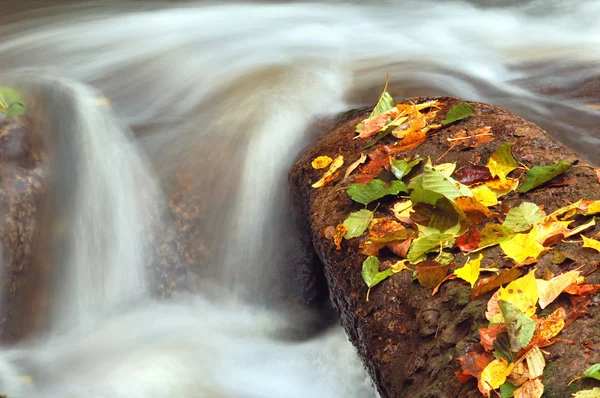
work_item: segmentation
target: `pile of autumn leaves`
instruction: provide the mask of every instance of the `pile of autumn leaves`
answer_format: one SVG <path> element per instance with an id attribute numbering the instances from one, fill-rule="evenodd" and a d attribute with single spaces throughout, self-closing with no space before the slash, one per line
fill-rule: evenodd
<path id="1" fill-rule="evenodd" d="M 352 213 L 336 227 L 328 227 L 325 232 L 340 251 L 344 239 L 360 239 L 360 252 L 368 256 L 362 266 L 362 276 L 368 288 L 366 300 L 371 289 L 394 273 L 409 269 L 421 285 L 436 292 L 443 281 L 460 278 L 472 286 L 472 299 L 497 289 L 488 304 L 486 316 L 491 326 L 480 330 L 481 341 L 459 359 L 463 370 L 456 376 L 463 382 L 473 377 L 477 378 L 479 390 L 487 397 L 494 389 L 504 397 L 541 397 L 544 389 L 541 380 L 545 364 L 542 348 L 552 344 L 552 339 L 565 327 L 566 311 L 561 307 L 545 318 L 535 316 L 538 305 L 542 310 L 563 293 L 576 295 L 597 293 L 600 286 L 585 284 L 580 271 L 574 270 L 556 276 L 547 274 L 544 279 L 536 279 L 533 270 L 523 276 L 523 266 L 534 264 L 539 256 L 548 251 L 557 243 L 595 226 L 594 214 L 600 214 L 600 201 L 581 200 L 548 214 L 535 203 L 525 202 L 508 210 L 501 224 L 491 222 L 492 210 L 503 196 L 513 191 L 527 192 L 555 178 L 572 166 L 562 160 L 555 164 L 530 168 L 518 164 L 512 154 L 511 144 L 500 144 L 485 164 L 466 166 L 455 178 L 456 163 L 433 164 L 420 158 L 398 158 L 400 154 L 423 143 L 429 132 L 475 114 L 476 110 L 466 102 L 454 106 L 439 125 L 431 122 L 444 104 L 434 101 L 418 104 L 396 104 L 385 90 L 371 115 L 357 126 L 358 139 L 369 139 L 365 149 L 370 148 L 390 134 L 397 139 L 395 143 L 377 146 L 367 155 L 363 154 L 347 168 L 341 180 L 353 178 L 346 191 L 353 201 L 365 205 L 364 209 Z M 451 149 L 471 147 L 494 140 L 490 126 L 468 132 L 463 130 L 448 139 Z M 320 155 L 312 164 L 315 169 L 329 168 L 312 187 L 320 188 L 339 178 L 345 159 L 340 155 L 336 159 Z M 482 251 L 498 245 L 506 257 L 514 261 L 516 267 L 499 270 L 496 263 L 482 267 Z M 367 206 L 389 195 L 398 199 L 391 207 L 394 217 L 378 217 Z M 386 269 L 380 270 L 379 251 L 386 248 L 397 257 Z M 448 275 L 458 249 L 469 256 L 468 262 Z M 583 237 L 584 246 L 600 251 L 600 241 Z M 423 171 L 406 182 L 406 177 L 420 163 Z M 388 181 L 377 178 L 385 168 L 394 178 Z M 580 396 L 600 396 L 600 389 L 580 392 Z M 588 221 L 573 226 L 576 216 L 590 216 Z M 524 171 L 525 175 L 522 184 L 516 175 Z M 363 164 L 359 172 L 351 177 L 352 173 Z M 489 276 L 480 278 L 482 271 Z"/>

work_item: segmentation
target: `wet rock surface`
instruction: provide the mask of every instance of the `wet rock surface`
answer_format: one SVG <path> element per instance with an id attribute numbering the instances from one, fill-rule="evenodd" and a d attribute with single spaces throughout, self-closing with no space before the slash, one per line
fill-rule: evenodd
<path id="1" fill-rule="evenodd" d="M 372 289 L 369 302 L 365 300 L 367 288 L 361 277 L 361 268 L 366 256 L 359 253 L 359 239 L 343 240 L 341 251 L 337 251 L 333 242 L 325 237 L 325 229 L 343 222 L 349 213 L 364 207 L 351 201 L 343 188 L 353 181 L 338 180 L 320 189 L 310 187 L 324 172 L 311 168 L 311 161 L 319 155 L 335 156 L 342 154 L 345 160 L 344 168 L 359 158 L 366 140 L 355 140 L 355 126 L 371 112 L 371 107 L 346 113 L 325 128 L 314 133 L 320 137 L 306 149 L 292 169 L 290 179 L 297 209 L 310 228 L 313 246 L 323 263 L 331 298 L 349 338 L 357 348 L 382 397 L 481 397 L 474 379 L 462 385 L 454 374 L 462 369 L 456 358 L 465 354 L 468 345 L 479 340 L 478 329 L 489 325 L 484 314 L 491 292 L 473 300 L 469 298 L 471 287 L 463 282 L 450 281 L 443 284 L 438 294 L 432 297 L 431 291 L 413 281 L 411 272 L 398 272 Z M 511 207 L 525 200 L 542 205 L 547 213 L 581 199 L 600 200 L 600 185 L 595 171 L 575 154 L 537 126 L 518 117 L 499 107 L 480 103 L 470 103 L 478 110 L 476 115 L 433 132 L 423 144 L 404 153 L 405 157 L 416 155 L 434 160 L 444 155 L 441 162 L 457 162 L 458 168 L 483 161 L 502 143 L 512 143 L 514 158 L 528 167 L 550 164 L 560 160 L 579 163 L 567 171 L 563 177 L 570 184 L 562 186 L 544 186 L 524 194 L 513 192 L 503 198 L 503 206 Z M 600 361 L 600 351 L 596 348 L 600 341 L 600 316 L 596 301 L 592 300 L 589 306 L 590 314 L 576 320 L 562 332 L 554 345 L 544 348 L 548 364 L 544 373 L 545 397 L 564 397 L 593 383 L 582 381 L 567 386 L 569 381 L 579 375 L 589 366 Z M 596 269 L 600 255 L 591 249 L 583 249 L 580 243 L 561 242 L 552 251 L 539 257 L 536 275 L 539 279 L 547 268 L 555 274 L 580 267 L 584 273 Z M 492 142 L 467 150 L 451 150 L 447 138 L 462 129 L 469 131 L 490 125 L 495 138 Z M 483 265 L 498 261 L 500 268 L 512 267 L 513 263 L 502 256 L 497 248 L 484 251 Z M 561 295 L 557 301 L 541 312 L 546 316 L 559 306 L 572 311 L 569 299 Z M 395 200 L 383 198 L 374 216 L 381 217 L 391 214 L 390 206 Z M 553 251 L 563 252 L 573 259 L 557 266 L 551 260 Z M 597 271 L 586 277 L 586 283 L 599 283 L 600 275 Z M 447 104 L 446 110 L 461 100 L 445 97 L 438 99 Z M 455 262 L 458 267 L 466 262 L 466 257 L 458 253 Z M 597 226 L 584 234 L 591 237 L 600 231 Z M 441 120 L 446 112 L 438 113 L 436 121 Z M 418 98 L 411 101 L 424 101 L 429 98 Z"/>

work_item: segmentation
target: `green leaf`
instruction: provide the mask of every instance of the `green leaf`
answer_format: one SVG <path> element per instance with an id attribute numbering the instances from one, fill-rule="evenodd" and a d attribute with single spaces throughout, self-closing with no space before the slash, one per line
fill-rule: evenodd
<path id="1" fill-rule="evenodd" d="M 368 227 L 370 223 L 373 218 L 373 212 L 366 209 L 362 209 L 358 211 L 350 213 L 349 217 L 342 223 L 349 228 L 344 237 L 345 239 L 349 239 L 361 236 Z"/>
<path id="2" fill-rule="evenodd" d="M 512 304 L 503 300 L 498 300 L 498 304 L 505 320 L 505 325 L 507 329 L 510 343 L 510 350 L 515 353 L 516 353 L 528 345 L 533 336 L 536 325 L 535 321 L 527 316 Z"/>
<path id="3" fill-rule="evenodd" d="M 362 276 L 363 280 L 367 285 L 369 289 L 367 293 L 366 301 L 368 301 L 370 289 L 375 286 L 379 283 L 393 274 L 393 270 L 390 268 L 380 272 L 379 267 L 380 262 L 378 258 L 373 256 L 369 256 L 363 263 L 362 270 Z"/>
<path id="4" fill-rule="evenodd" d="M 414 166 L 418 164 L 422 160 L 419 158 L 412 160 L 407 159 L 403 160 L 398 160 L 392 157 L 390 157 L 391 170 L 398 180 L 400 180 L 411 171 Z"/>
<path id="5" fill-rule="evenodd" d="M 417 188 L 412 191 L 410 195 L 410 199 L 413 204 L 423 203 L 431 205 L 435 205 L 439 199 L 445 197 L 438 193 L 420 188 Z"/>
<path id="6" fill-rule="evenodd" d="M 499 224 L 487 224 L 481 231 L 479 246 L 480 249 L 486 247 L 494 245 L 510 240 L 515 234 L 515 232 L 509 228 L 506 227 Z"/>
<path id="7" fill-rule="evenodd" d="M 448 246 L 449 242 L 453 236 L 452 234 L 446 234 L 435 232 L 425 236 L 415 239 L 411 244 L 407 257 L 411 264 L 416 264 L 426 259 L 426 253 L 430 251 L 436 250 L 438 251 L 444 247 Z"/>
<path id="8" fill-rule="evenodd" d="M 545 217 L 538 205 L 528 202 L 523 202 L 518 206 L 510 209 L 507 214 L 505 219 L 502 225 L 513 230 L 515 232 L 522 232 L 530 230 L 534 226 L 543 221 Z"/>
<path id="9" fill-rule="evenodd" d="M 4 113 L 6 117 L 10 117 L 22 115 L 25 111 L 25 106 L 23 96 L 20 92 L 16 90 L 9 87 L 4 86 L 0 86 L 0 113 Z"/>
<path id="10" fill-rule="evenodd" d="M 506 143 L 497 148 L 495 152 L 491 155 L 486 165 L 490 172 L 493 178 L 494 177 L 498 176 L 503 179 L 512 171 L 518 167 L 517 163 L 512 154 L 512 144 Z"/>
<path id="11" fill-rule="evenodd" d="M 515 386 L 509 382 L 505 382 L 504 384 L 500 386 L 499 391 L 500 389 L 501 398 L 509 398 L 513 397 L 514 391 L 516 391 L 519 387 Z"/>
<path id="12" fill-rule="evenodd" d="M 423 189 L 432 191 L 440 194 L 452 200 L 460 196 L 467 196 L 472 197 L 472 193 L 468 187 L 460 183 L 452 178 L 447 176 L 441 172 L 433 169 L 431 169 L 424 172 L 422 176 L 422 185 Z"/>
<path id="13" fill-rule="evenodd" d="M 436 261 L 437 261 L 441 264 L 449 265 L 449 264 L 453 263 L 454 259 L 455 259 L 455 255 L 451 253 L 447 252 L 441 252 L 436 259 Z"/>
<path id="14" fill-rule="evenodd" d="M 376 116 L 391 109 L 395 106 L 393 97 L 385 90 L 381 95 L 378 102 L 368 118 L 364 119 L 367 120 Z M 360 133 L 362 130 L 363 124 L 361 121 L 356 127 L 356 132 Z"/>
<path id="15" fill-rule="evenodd" d="M 584 371 L 583 375 L 581 376 L 584 378 L 592 378 L 598 380 L 600 380 L 600 364 L 594 364 Z"/>
<path id="16" fill-rule="evenodd" d="M 583 390 L 581 390 L 571 395 L 574 397 L 577 398 L 599 398 L 600 396 L 600 387 L 594 387 L 593 389 Z"/>
<path id="17" fill-rule="evenodd" d="M 524 183 L 516 190 L 520 193 L 525 193 L 551 180 L 564 172 L 571 167 L 571 164 L 560 160 L 558 163 L 546 166 L 536 166 L 529 169 L 526 174 Z"/>
<path id="18" fill-rule="evenodd" d="M 495 358 L 501 358 L 505 360 L 509 363 L 513 363 L 516 358 L 516 354 L 511 351 L 510 346 L 510 342 L 509 337 L 507 332 L 503 332 L 498 334 L 496 338 L 493 342 L 493 346 L 495 350 L 492 353 Z"/>
<path id="19" fill-rule="evenodd" d="M 387 195 L 396 195 L 401 192 L 407 192 L 408 190 L 406 185 L 402 182 L 398 180 L 393 180 L 387 188 L 384 182 L 378 179 L 374 179 L 366 184 L 361 184 L 357 183 L 349 185 L 347 192 L 351 199 L 359 203 L 366 205 L 371 202 Z"/>
<path id="20" fill-rule="evenodd" d="M 456 105 L 448 112 L 445 118 L 441 123 L 444 125 L 452 123 L 456 121 L 461 120 L 471 115 L 476 113 L 476 110 L 469 104 L 465 102 Z"/>
<path id="21" fill-rule="evenodd" d="M 463 211 L 447 198 L 442 196 L 436 202 L 434 206 L 420 202 L 413 206 L 413 211 L 411 214 L 411 218 L 415 223 L 425 225 L 438 231 L 443 233 L 466 220 L 466 216 Z"/>

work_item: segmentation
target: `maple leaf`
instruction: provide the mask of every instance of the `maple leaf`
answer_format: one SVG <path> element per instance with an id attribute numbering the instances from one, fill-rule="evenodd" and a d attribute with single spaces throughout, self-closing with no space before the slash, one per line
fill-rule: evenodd
<path id="1" fill-rule="evenodd" d="M 362 269 L 362 277 L 364 281 L 368 288 L 366 299 L 367 302 L 369 298 L 369 293 L 372 288 L 393 274 L 393 270 L 387 269 L 383 271 L 379 271 L 380 260 L 376 257 L 370 256 L 363 262 Z"/>
<path id="2" fill-rule="evenodd" d="M 491 216 L 491 213 L 488 208 L 480 203 L 477 199 L 473 197 L 462 196 L 454 199 L 454 203 L 464 212 L 468 220 L 471 225 L 477 225 L 483 223 L 487 218 Z"/>
<path id="3" fill-rule="evenodd" d="M 473 300 L 478 297 L 489 292 L 494 290 L 499 287 L 503 285 L 513 281 L 518 278 L 522 275 L 522 271 L 516 268 L 506 268 L 502 269 L 499 275 L 479 279 L 471 293 L 470 298 Z"/>
<path id="4" fill-rule="evenodd" d="M 366 161 L 367 157 L 364 153 L 361 153 L 361 156 L 347 168 L 343 179 L 347 179 L 350 175 L 358 166 Z"/>
<path id="5" fill-rule="evenodd" d="M 361 210 L 351 213 L 348 217 L 343 223 L 347 228 L 347 231 L 344 237 L 345 239 L 349 239 L 357 237 L 362 235 L 365 231 L 373 218 L 373 212 L 366 209 L 361 209 Z"/>
<path id="6" fill-rule="evenodd" d="M 530 230 L 531 228 L 545 219 L 545 215 L 538 205 L 528 202 L 522 202 L 516 207 L 510 209 L 502 225 L 513 230 L 515 232 L 521 232 Z"/>
<path id="7" fill-rule="evenodd" d="M 465 118 L 471 115 L 476 113 L 476 110 L 469 103 L 464 102 L 456 105 L 449 110 L 445 118 L 442 122 L 443 126 Z"/>
<path id="8" fill-rule="evenodd" d="M 536 166 L 529 169 L 526 174 L 524 183 L 519 187 L 518 192 L 525 193 L 549 181 L 568 170 L 572 165 L 564 161 L 560 161 L 557 163 L 546 166 Z"/>
<path id="9" fill-rule="evenodd" d="M 539 295 L 539 302 L 540 308 L 544 309 L 558 297 L 563 290 L 577 281 L 580 275 L 580 271 L 572 270 L 574 271 L 569 271 L 554 277 L 548 281 L 546 281 L 538 278 L 537 283 Z"/>
<path id="10" fill-rule="evenodd" d="M 484 166 L 476 165 L 470 165 L 462 169 L 460 176 L 458 181 L 463 184 L 469 186 L 480 183 L 484 182 L 492 178 L 491 174 L 488 168 Z"/>
<path id="11" fill-rule="evenodd" d="M 321 169 L 326 167 L 330 165 L 333 161 L 332 157 L 326 156 L 319 156 L 313 160 L 311 164 L 314 169 Z"/>
<path id="12" fill-rule="evenodd" d="M 451 143 L 452 148 L 458 147 L 459 148 L 474 148 L 482 144 L 491 142 L 494 138 L 490 126 L 485 126 L 468 132 L 461 130 L 447 139 L 447 141 Z"/>
<path id="13" fill-rule="evenodd" d="M 401 192 L 407 192 L 408 190 L 405 184 L 398 180 L 391 181 L 391 183 L 386 188 L 386 184 L 381 180 L 375 179 L 365 184 L 355 183 L 348 186 L 346 193 L 350 196 L 350 198 L 356 202 L 366 205 L 373 201 L 388 195 L 396 195 Z"/>
<path id="14" fill-rule="evenodd" d="M 325 173 L 322 178 L 313 184 L 312 185 L 313 188 L 320 188 L 326 185 L 337 178 L 339 174 L 337 171 L 344 163 L 344 159 L 343 155 L 340 155 L 334 159 L 329 168 Z"/>
<path id="15" fill-rule="evenodd" d="M 439 262 L 431 260 L 432 261 L 425 261 L 421 263 L 416 266 L 416 273 L 419 283 L 423 286 L 427 288 L 433 288 L 441 282 L 446 276 L 449 268 L 449 264 L 440 264 Z"/>
<path id="16" fill-rule="evenodd" d="M 458 277 L 464 280 L 470 284 L 472 289 L 476 282 L 479 277 L 480 271 L 480 263 L 483 258 L 483 254 L 479 254 L 479 256 L 475 259 L 467 261 L 464 266 L 454 271 L 454 274 Z"/>
<path id="17" fill-rule="evenodd" d="M 493 177 L 497 176 L 501 179 L 505 179 L 507 175 L 518 167 L 517 163 L 512 154 L 512 144 L 506 143 L 497 148 L 495 152 L 491 155 L 486 165 L 490 171 Z"/>

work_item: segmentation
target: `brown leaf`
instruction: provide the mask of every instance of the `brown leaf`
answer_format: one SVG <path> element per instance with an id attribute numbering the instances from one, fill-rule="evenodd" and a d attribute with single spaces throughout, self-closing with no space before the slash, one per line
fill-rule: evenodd
<path id="1" fill-rule="evenodd" d="M 338 224 L 335 229 L 334 238 L 334 242 L 336 246 L 336 250 L 341 250 L 341 243 L 344 237 L 348 230 L 348 227 L 344 224 Z"/>
<path id="2" fill-rule="evenodd" d="M 331 226 L 329 226 L 324 229 L 324 237 L 329 240 L 333 240 L 335 232 L 335 227 Z"/>
<path id="3" fill-rule="evenodd" d="M 484 222 L 487 218 L 491 216 L 491 213 L 487 207 L 483 205 L 473 197 L 461 196 L 463 197 L 457 197 L 454 201 L 458 206 L 467 216 L 468 220 L 471 225 L 478 225 Z"/>
<path id="4" fill-rule="evenodd" d="M 598 182 L 600 183 L 600 168 L 596 168 L 595 170 L 597 177 Z"/>
<path id="5" fill-rule="evenodd" d="M 492 178 L 491 174 L 488 168 L 484 166 L 478 165 L 469 165 L 461 170 L 459 181 L 463 184 L 469 186 L 489 180 Z"/>
<path id="6" fill-rule="evenodd" d="M 499 333 L 508 331 L 504 325 L 495 325 L 497 326 L 492 326 L 488 328 L 483 328 L 479 329 L 480 337 L 480 344 L 484 347 L 486 351 L 490 351 L 494 350 L 493 343 Z"/>
<path id="7" fill-rule="evenodd" d="M 466 234 L 462 235 L 456 239 L 455 246 L 459 248 L 462 252 L 467 253 L 477 249 L 480 241 L 480 237 L 481 233 L 479 230 L 471 228 Z"/>
<path id="8" fill-rule="evenodd" d="M 552 181 L 548 186 L 555 187 L 567 186 L 572 184 L 576 182 L 576 178 L 573 177 L 573 178 L 564 179 L 566 178 L 558 179 L 556 181 Z"/>
<path id="9" fill-rule="evenodd" d="M 522 275 L 522 273 L 519 269 L 515 268 L 511 268 L 507 269 L 506 268 L 501 271 L 499 275 L 486 278 L 480 278 L 477 282 L 470 295 L 471 299 L 474 299 L 516 279 Z"/>
<path id="10" fill-rule="evenodd" d="M 461 130 L 446 140 L 451 143 L 453 147 L 462 148 L 474 148 L 482 144 L 490 142 L 494 139 L 490 126 L 485 126 L 468 132 Z"/>
<path id="11" fill-rule="evenodd" d="M 463 371 L 472 376 L 479 379 L 484 368 L 495 358 L 489 353 L 482 350 L 480 351 L 471 351 L 464 355 L 457 358 L 460 362 Z"/>
<path id="12" fill-rule="evenodd" d="M 347 169 L 346 171 L 343 179 L 347 179 L 349 176 L 358 166 L 366 161 L 367 157 L 364 153 L 361 153 L 361 155 L 359 159 L 351 164 Z"/>
<path id="13" fill-rule="evenodd" d="M 370 236 L 378 238 L 382 238 L 389 235 L 394 234 L 394 233 L 405 229 L 405 227 L 400 223 L 395 221 L 381 218 L 375 220 L 370 227 L 369 232 Z"/>
<path id="14" fill-rule="evenodd" d="M 416 267 L 416 272 L 417 278 L 420 284 L 425 287 L 432 289 L 442 281 L 446 276 L 450 266 L 449 264 L 440 264 L 439 262 L 432 260 L 419 263 Z"/>
<path id="15" fill-rule="evenodd" d="M 394 154 L 401 153 L 417 147 L 426 141 L 427 135 L 422 129 L 418 131 L 413 131 L 406 135 L 406 137 L 396 145 L 390 148 Z"/>
<path id="16" fill-rule="evenodd" d="M 571 296 L 570 298 L 572 309 L 567 315 L 565 319 L 565 327 L 569 326 L 572 323 L 579 318 L 585 315 L 589 314 L 588 304 L 590 303 L 591 299 L 587 298 L 583 298 L 579 296 Z"/>
<path id="17" fill-rule="evenodd" d="M 544 390 L 544 386 L 540 380 L 541 379 L 535 378 L 537 379 L 530 380 L 521 385 L 518 389 L 514 391 L 513 396 L 515 398 L 541 398 L 543 394 Z"/>
<path id="18" fill-rule="evenodd" d="M 393 253 L 402 258 L 406 258 L 408 252 L 410 248 L 411 243 L 413 239 L 411 238 L 410 238 L 402 242 L 399 241 L 387 243 L 387 246 Z"/>
<path id="19" fill-rule="evenodd" d="M 436 294 L 443 283 L 449 280 L 453 280 L 457 278 L 457 275 L 453 273 L 448 275 L 433 288 L 432 295 L 433 296 Z"/>
<path id="20" fill-rule="evenodd" d="M 357 137 L 358 138 L 368 138 L 373 136 L 381 130 L 388 122 L 389 118 L 395 119 L 399 114 L 399 110 L 395 107 L 378 115 L 374 117 L 364 120 L 362 129 Z"/>
<path id="21" fill-rule="evenodd" d="M 383 168 L 390 169 L 389 158 L 392 152 L 389 147 L 385 145 L 381 145 L 376 148 L 368 155 L 369 159 L 368 163 L 361 167 L 359 174 L 355 175 L 354 181 L 357 183 L 361 183 L 365 184 L 374 179 L 380 173 Z"/>

